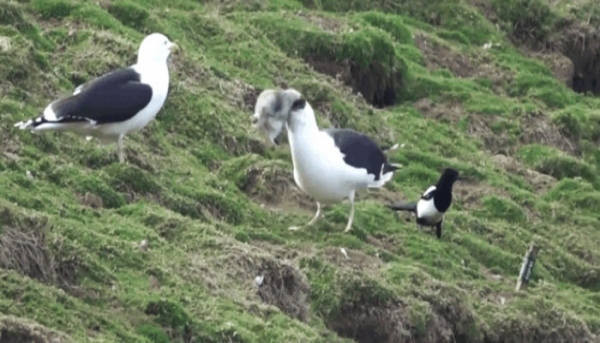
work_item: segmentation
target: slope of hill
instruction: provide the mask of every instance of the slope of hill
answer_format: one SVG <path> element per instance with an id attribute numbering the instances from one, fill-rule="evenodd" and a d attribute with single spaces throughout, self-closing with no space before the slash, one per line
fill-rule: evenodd
<path id="1" fill-rule="evenodd" d="M 600 177 L 600 109 L 597 54 L 600 49 L 593 27 L 600 19 L 600 7 L 584 1 L 499 0 L 361 1 L 334 0 L 158 1 L 0 0 L 0 342 L 600 342 Z M 287 227 L 307 223 L 316 205 L 294 187 L 288 142 L 269 150 L 249 125 L 255 99 L 262 89 L 288 85 L 301 91 L 315 108 L 320 126 L 346 126 L 369 133 L 382 145 L 402 144 L 389 157 L 404 166 L 384 189 L 358 195 L 354 230 L 343 234 L 349 208 L 346 203 L 326 208 L 324 218 L 313 227 L 291 232 Z M 67 94 L 83 81 L 133 61 L 142 36 L 155 30 L 164 33 L 182 48 L 171 60 L 171 95 L 154 123 L 126 140 L 127 165 L 118 164 L 114 145 L 101 147 L 71 134 L 31 134 L 12 128 L 13 123 L 37 114 L 55 96 Z M 469 180 L 455 184 L 456 197 L 441 240 L 381 205 L 389 201 L 417 198 L 445 166 L 457 167 Z M 531 240 L 541 248 L 529 289 L 513 291 L 521 260 Z M 253 284 L 256 276 L 265 276 L 260 288 Z"/>

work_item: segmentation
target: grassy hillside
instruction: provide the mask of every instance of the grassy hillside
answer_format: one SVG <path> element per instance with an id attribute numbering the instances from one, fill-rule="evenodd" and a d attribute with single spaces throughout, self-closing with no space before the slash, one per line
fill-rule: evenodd
<path id="1" fill-rule="evenodd" d="M 132 1 L 0 0 L 0 343 L 9 342 L 289 342 L 600 342 L 600 176 L 600 100 L 595 96 L 593 55 L 600 50 L 592 29 L 600 20 L 600 8 L 591 1 L 494 0 L 363 1 L 323 0 Z M 324 218 L 314 226 L 294 232 L 287 227 L 305 224 L 315 211 L 315 203 L 294 187 L 288 142 L 269 150 L 250 126 L 255 98 L 264 88 L 295 87 L 313 104 L 321 126 L 343 126 L 365 131 L 383 145 L 402 144 L 389 158 L 404 166 L 384 189 L 359 195 L 353 231 L 342 233 L 350 207 L 346 203 L 326 208 Z M 171 59 L 171 90 L 165 106 L 151 126 L 125 140 L 128 164 L 118 164 L 115 145 L 101 147 L 73 134 L 32 134 L 14 129 L 13 123 L 35 115 L 54 97 L 67 94 L 84 81 L 135 60 L 136 49 L 144 34 L 160 30 L 182 48 Z M 455 186 L 456 195 L 441 241 L 428 230 L 418 230 L 408 216 L 395 214 L 381 205 L 386 202 L 417 197 L 449 165 L 469 178 Z M 514 287 L 523 254 L 532 239 L 541 249 L 529 289 L 516 294 Z M 262 274 L 265 282 L 258 288 L 253 280 Z"/>

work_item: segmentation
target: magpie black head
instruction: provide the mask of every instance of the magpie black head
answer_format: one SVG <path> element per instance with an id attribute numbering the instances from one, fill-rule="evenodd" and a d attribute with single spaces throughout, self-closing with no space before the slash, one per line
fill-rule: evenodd
<path id="1" fill-rule="evenodd" d="M 451 185 L 456 181 L 460 179 L 460 176 L 458 171 L 452 168 L 445 168 L 438 182 L 438 188 L 443 185 L 446 184 Z"/>

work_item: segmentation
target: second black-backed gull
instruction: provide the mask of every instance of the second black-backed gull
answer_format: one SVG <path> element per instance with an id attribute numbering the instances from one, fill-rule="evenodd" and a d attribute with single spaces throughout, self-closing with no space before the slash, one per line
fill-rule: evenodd
<path id="1" fill-rule="evenodd" d="M 70 131 L 85 135 L 88 140 L 95 137 L 102 143 L 117 143 L 119 162 L 124 163 L 123 140 L 126 134 L 140 130 L 155 118 L 165 102 L 169 87 L 169 73 L 167 61 L 171 51 L 178 46 L 169 40 L 164 34 L 154 33 L 145 37 L 139 46 L 137 63 L 129 67 L 116 70 L 78 86 L 71 95 L 60 98 L 50 103 L 39 117 L 17 123 L 13 126 L 37 132 L 50 130 L 55 131 Z"/>

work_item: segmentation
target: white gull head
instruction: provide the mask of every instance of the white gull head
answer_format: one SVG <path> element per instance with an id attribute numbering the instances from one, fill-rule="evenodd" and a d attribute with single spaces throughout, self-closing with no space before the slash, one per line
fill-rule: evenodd
<path id="1" fill-rule="evenodd" d="M 138 52 L 138 64 L 155 63 L 166 63 L 172 51 L 178 48 L 177 44 L 172 42 L 164 35 L 160 33 L 152 33 L 144 38 L 140 45 Z"/>

